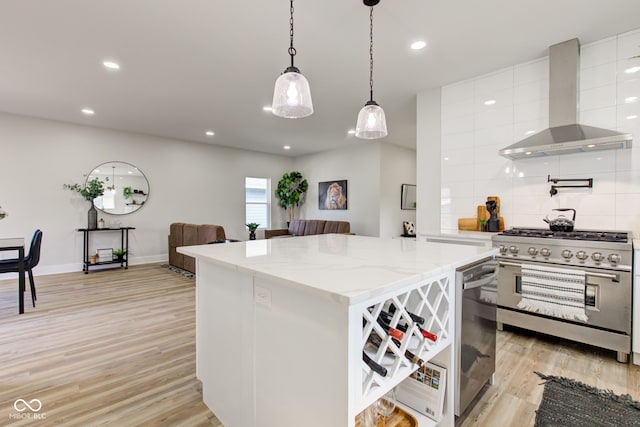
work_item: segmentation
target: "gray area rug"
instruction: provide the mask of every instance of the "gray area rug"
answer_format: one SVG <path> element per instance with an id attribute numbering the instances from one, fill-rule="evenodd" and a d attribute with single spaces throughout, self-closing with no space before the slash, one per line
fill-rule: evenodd
<path id="1" fill-rule="evenodd" d="M 535 426 L 590 427 L 615 427 L 640 426 L 640 402 L 633 400 L 630 395 L 616 395 L 610 390 L 601 390 L 571 379 L 562 377 L 550 376 L 535 372 L 539 376 L 545 381 L 542 400 L 536 413 Z"/>
<path id="2" fill-rule="evenodd" d="M 190 272 L 168 264 L 162 264 L 161 267 L 166 268 L 167 268 L 172 271 L 183 275 L 184 277 L 192 279 L 195 278 L 195 274 Z"/>

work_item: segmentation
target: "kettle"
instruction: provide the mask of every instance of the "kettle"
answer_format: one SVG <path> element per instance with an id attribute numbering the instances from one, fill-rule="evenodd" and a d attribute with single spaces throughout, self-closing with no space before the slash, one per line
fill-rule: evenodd
<path id="1" fill-rule="evenodd" d="M 549 224 L 550 231 L 571 232 L 574 230 L 575 219 L 576 215 L 576 210 L 571 208 L 560 208 L 552 210 L 559 211 L 563 212 L 568 211 L 572 211 L 573 213 L 571 220 L 563 215 L 560 215 L 556 218 L 551 220 L 547 217 L 542 220 Z"/>

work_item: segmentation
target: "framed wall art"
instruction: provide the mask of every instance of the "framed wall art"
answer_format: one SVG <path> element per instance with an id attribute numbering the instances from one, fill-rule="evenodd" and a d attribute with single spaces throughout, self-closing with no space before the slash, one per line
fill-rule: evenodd
<path id="1" fill-rule="evenodd" d="M 347 210 L 347 180 L 337 180 L 335 181 L 319 182 L 318 192 L 319 198 L 319 210 Z"/>

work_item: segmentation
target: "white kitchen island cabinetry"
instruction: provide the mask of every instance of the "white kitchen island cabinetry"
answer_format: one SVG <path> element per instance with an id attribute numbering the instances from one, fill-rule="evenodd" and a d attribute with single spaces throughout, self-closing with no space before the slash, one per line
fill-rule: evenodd
<path id="1" fill-rule="evenodd" d="M 184 247 L 177 251 L 196 258 L 196 372 L 203 385 L 203 400 L 226 427 L 352 427 L 357 414 L 418 368 L 403 356 L 408 349 L 427 361 L 437 355 L 445 355 L 449 376 L 453 375 L 450 350 L 453 330 L 454 268 L 490 256 L 494 251 L 486 248 L 348 235 L 329 234 L 325 235 Z M 424 339 L 413 322 L 397 348 L 375 320 L 382 309 L 388 310 L 391 303 L 397 308 L 390 321 L 392 326 L 410 318 L 409 311 L 425 318 L 424 328 L 438 335 L 436 343 Z M 373 372 L 362 360 L 362 350 L 389 370 L 385 378 Z M 373 330 L 384 338 L 392 354 L 365 344 Z M 454 425 L 450 403 L 445 405 L 445 419 L 439 425 Z M 447 391 L 447 402 L 453 395 L 450 386 Z"/>
<path id="2" fill-rule="evenodd" d="M 634 262 L 633 269 L 634 273 L 633 282 L 633 302 L 632 347 L 632 360 L 633 364 L 640 365 L 640 239 L 634 239 L 633 243 L 634 247 Z"/>

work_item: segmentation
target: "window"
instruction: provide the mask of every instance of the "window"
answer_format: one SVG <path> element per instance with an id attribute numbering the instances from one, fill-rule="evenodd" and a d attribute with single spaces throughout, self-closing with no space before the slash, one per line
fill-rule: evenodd
<path id="1" fill-rule="evenodd" d="M 266 178 L 245 177 L 246 223 L 254 222 L 260 224 L 259 228 L 263 229 L 270 228 L 270 179 Z"/>

